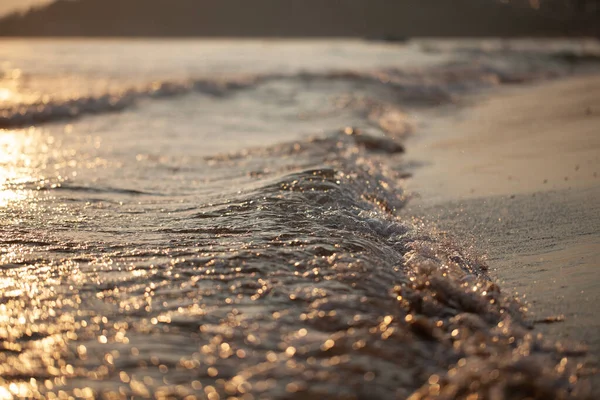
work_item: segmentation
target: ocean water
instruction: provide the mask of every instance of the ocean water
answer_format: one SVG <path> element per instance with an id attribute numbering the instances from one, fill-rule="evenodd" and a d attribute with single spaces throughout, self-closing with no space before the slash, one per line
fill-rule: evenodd
<path id="1" fill-rule="evenodd" d="M 485 262 L 461 246 L 439 238 L 431 227 L 397 216 L 412 194 L 404 191 L 403 138 L 419 134 L 419 110 L 463 101 L 470 93 L 586 72 L 598 55 L 598 43 L 561 41 L 427 41 L 392 44 L 356 41 L 44 40 L 2 40 L 0 50 L 0 398 L 173 398 L 244 399 L 535 398 L 586 398 L 585 365 L 579 358 L 583 350 L 546 340 L 533 330 L 520 303 L 487 278 Z"/>

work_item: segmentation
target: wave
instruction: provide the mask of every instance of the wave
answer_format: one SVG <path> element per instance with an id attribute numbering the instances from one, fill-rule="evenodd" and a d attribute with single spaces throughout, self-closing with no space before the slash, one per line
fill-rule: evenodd
<path id="1" fill-rule="evenodd" d="M 535 71 L 528 73 L 504 71 L 500 68 L 489 65 L 467 65 L 459 63 L 430 69 L 413 71 L 391 69 L 363 72 L 349 71 L 322 73 L 270 74 L 243 76 L 215 79 L 201 79 L 185 81 L 167 81 L 155 82 L 144 88 L 133 88 L 117 93 L 106 93 L 96 96 L 90 96 L 61 100 L 17 104 L 0 109 L 0 129 L 4 129 L 42 124 L 62 120 L 69 120 L 88 115 L 100 114 L 123 111 L 136 105 L 141 101 L 152 99 L 166 99 L 195 93 L 217 97 L 230 96 L 241 90 L 248 90 L 269 82 L 284 81 L 305 84 L 322 81 L 342 81 L 372 85 L 385 88 L 393 92 L 398 102 L 419 105 L 441 104 L 455 101 L 457 94 L 499 84 L 520 82 L 544 78 L 544 74 Z"/>
<path id="2" fill-rule="evenodd" d="M 160 196 L 160 193 L 156 193 L 145 191 L 131 189 L 102 186 L 84 186 L 73 184 L 67 181 L 63 181 L 50 187 L 46 186 L 40 188 L 37 190 L 49 190 L 64 191 L 77 192 L 101 194 L 141 196 L 143 195 L 150 196 Z"/>
<path id="3" fill-rule="evenodd" d="M 230 396 L 328 398 L 457 398 L 476 393 L 484 397 L 552 398 L 558 393 L 577 397 L 576 362 L 563 358 L 575 353 L 532 334 L 520 304 L 487 278 L 485 263 L 471 254 L 398 216 L 407 199 L 402 189 L 402 177 L 388 162 L 399 153 L 390 140 L 347 129 L 329 135 L 207 158 L 215 168 L 264 172 L 258 175 L 249 173 L 237 184 L 188 205 L 164 203 L 138 205 L 144 211 L 128 216 L 117 204 L 86 208 L 87 218 L 78 220 L 76 236 L 56 231 L 36 244 L 29 261 L 6 263 L 1 300 L 9 317 L 0 321 L 3 342 L 0 354 L 9 355 L 12 361 L 3 365 L 3 379 L 8 382 L 62 378 L 55 390 L 78 393 L 82 383 L 97 395 L 140 396 L 159 392 L 165 397 L 185 397 L 207 387 L 222 397 Z M 37 307 L 53 312 L 28 314 L 24 308 L 30 292 L 19 288 L 25 269 L 29 281 L 39 277 Z M 1 227 L 0 245 L 19 246 L 31 239 L 17 226 Z M 38 350 L 43 344 L 55 357 L 77 366 L 69 371 L 53 367 L 55 359 Z M 41 385 L 26 388 L 41 397 L 54 389 Z M 135 211 L 137 199 L 127 204 L 128 213 Z M 34 328 L 27 333 L 28 320 L 18 316 L 27 314 Z M 6 326 L 14 321 L 25 321 L 18 327 Z M 134 384 L 122 386 L 124 375 Z M 56 275 L 64 269 L 69 275 Z"/>
<path id="4" fill-rule="evenodd" d="M 585 396 L 576 382 L 582 367 L 570 355 L 581 355 L 581 350 L 549 342 L 532 333 L 521 304 L 489 279 L 485 262 L 454 243 L 399 215 L 409 198 L 403 189 L 404 173 L 394 167 L 404 149 L 401 141 L 406 123 L 393 107 L 369 110 L 388 123 L 380 136 L 349 127 L 320 136 L 204 158 L 179 177 L 198 179 L 198 170 L 210 168 L 213 181 L 203 181 L 202 186 L 216 185 L 217 190 L 191 191 L 185 178 L 170 195 L 156 196 L 152 191 L 119 188 L 117 184 L 91 187 L 77 181 L 47 182 L 50 200 L 25 210 L 0 210 L 19 223 L 0 225 L 0 245 L 6 247 L 0 297 L 5 318 L 0 319 L 0 357 L 4 357 L 2 380 L 35 397 L 50 397 L 47 392 L 82 394 L 85 387 L 87 397 L 146 397 L 183 398 L 199 394 L 217 398 L 467 398 L 545 398 Z M 130 92 L 133 103 L 143 98 L 163 98 L 195 92 L 225 97 L 274 79 L 298 82 L 339 79 L 391 88 L 396 100 L 424 104 L 454 101 L 457 93 L 513 81 L 483 67 L 454 66 L 431 71 L 277 75 L 247 77 L 234 80 L 159 84 L 146 91 Z M 102 202 L 92 202 L 93 196 L 103 197 Z M 66 202 L 65 196 L 82 197 Z M 154 179 L 165 178 L 157 170 Z"/>
<path id="5" fill-rule="evenodd" d="M 274 398 L 285 398 L 291 389 L 306 398 L 320 398 L 325 393 L 358 398 L 429 397 L 456 398 L 474 392 L 485 395 L 551 397 L 558 391 L 574 391 L 570 375 L 576 366 L 569 364 L 565 369 L 555 368 L 570 350 L 556 347 L 531 334 L 520 305 L 487 278 L 485 263 L 458 247 L 418 228 L 397 216 L 407 200 L 399 173 L 389 168 L 388 157 L 396 154 L 386 139 L 368 138 L 378 146 L 364 146 L 360 132 L 341 131 L 330 135 L 211 158 L 212 163 L 266 171 L 262 176 L 248 176 L 247 183 L 223 192 L 196 209 L 186 211 L 152 233 L 168 235 L 170 256 L 177 260 L 169 268 L 180 276 L 175 282 L 166 279 L 162 267 L 148 267 L 153 273 L 151 281 L 159 285 L 150 316 L 161 322 L 155 326 L 140 320 L 134 306 L 143 294 L 136 278 L 114 280 L 120 291 L 115 292 L 108 274 L 102 296 L 106 302 L 119 305 L 119 312 L 136 322 L 139 331 L 152 334 L 131 344 L 156 353 L 165 365 L 174 365 L 198 346 L 182 346 L 179 338 L 198 333 L 195 337 L 222 382 L 213 382 L 216 391 L 223 394 L 230 385 L 233 395 L 247 391 L 258 397 L 265 381 L 274 380 L 267 393 Z M 217 336 L 234 351 L 243 350 L 245 357 L 222 357 L 220 343 L 210 344 Z M 185 313 L 175 307 L 182 300 L 182 290 L 186 299 L 201 299 L 203 307 L 196 312 L 191 304 Z M 192 250 L 194 242 L 206 249 L 200 254 Z"/>

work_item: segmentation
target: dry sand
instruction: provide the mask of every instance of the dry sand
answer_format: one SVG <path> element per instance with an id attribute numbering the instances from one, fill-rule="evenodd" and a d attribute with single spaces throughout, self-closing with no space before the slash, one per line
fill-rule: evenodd
<path id="1" fill-rule="evenodd" d="M 418 195 L 407 209 L 405 214 L 425 218 L 453 237 L 488 255 L 491 277 L 528 303 L 532 320 L 540 321 L 548 317 L 556 317 L 563 322 L 536 322 L 536 329 L 549 337 L 584 344 L 589 348 L 590 363 L 598 365 L 600 353 L 600 75 L 571 78 L 532 86 L 503 89 L 492 95 L 473 97 L 465 108 L 449 107 L 421 117 L 421 133 L 409 141 L 407 159 L 414 176 L 409 182 L 409 190 Z M 600 380 L 597 370 L 593 382 L 595 392 L 600 396 Z"/>

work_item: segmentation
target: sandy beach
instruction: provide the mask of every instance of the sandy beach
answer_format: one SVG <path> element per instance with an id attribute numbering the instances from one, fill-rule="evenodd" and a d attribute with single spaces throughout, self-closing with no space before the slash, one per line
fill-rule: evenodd
<path id="1" fill-rule="evenodd" d="M 405 212 L 407 216 L 425 218 L 439 227 L 440 231 L 487 257 L 492 279 L 500 283 L 505 291 L 511 291 L 526 303 L 536 330 L 553 340 L 559 339 L 588 349 L 588 361 L 595 376 L 592 380 L 594 393 L 599 393 L 598 364 L 600 355 L 600 207 L 600 76 L 589 75 L 521 87 L 511 87 L 470 98 L 467 105 L 447 107 L 419 117 L 421 132 L 408 141 L 407 163 L 414 175 L 407 185 L 415 197 Z"/>

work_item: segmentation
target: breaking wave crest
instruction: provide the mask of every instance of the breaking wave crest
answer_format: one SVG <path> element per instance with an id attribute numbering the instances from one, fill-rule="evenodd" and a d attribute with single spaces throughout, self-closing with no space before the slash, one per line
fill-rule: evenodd
<path id="1" fill-rule="evenodd" d="M 250 89 L 262 84 L 279 81 L 291 81 L 299 83 L 306 83 L 322 81 L 344 81 L 384 87 L 393 90 L 399 102 L 430 105 L 451 102 L 462 92 L 505 83 L 516 83 L 543 78 L 549 74 L 537 71 L 515 72 L 488 65 L 476 65 L 453 64 L 422 71 L 412 71 L 391 69 L 367 72 L 300 73 L 291 75 L 279 74 L 256 75 L 216 79 L 203 79 L 184 81 L 165 81 L 157 82 L 142 88 L 134 88 L 116 93 L 106 93 L 96 96 L 90 96 L 61 100 L 49 100 L 42 102 L 17 104 L 0 109 L 0 129 L 20 127 L 76 118 L 86 115 L 116 112 L 130 108 L 142 101 L 152 99 L 163 99 L 195 93 L 211 96 L 229 96 L 241 90 Z"/>

